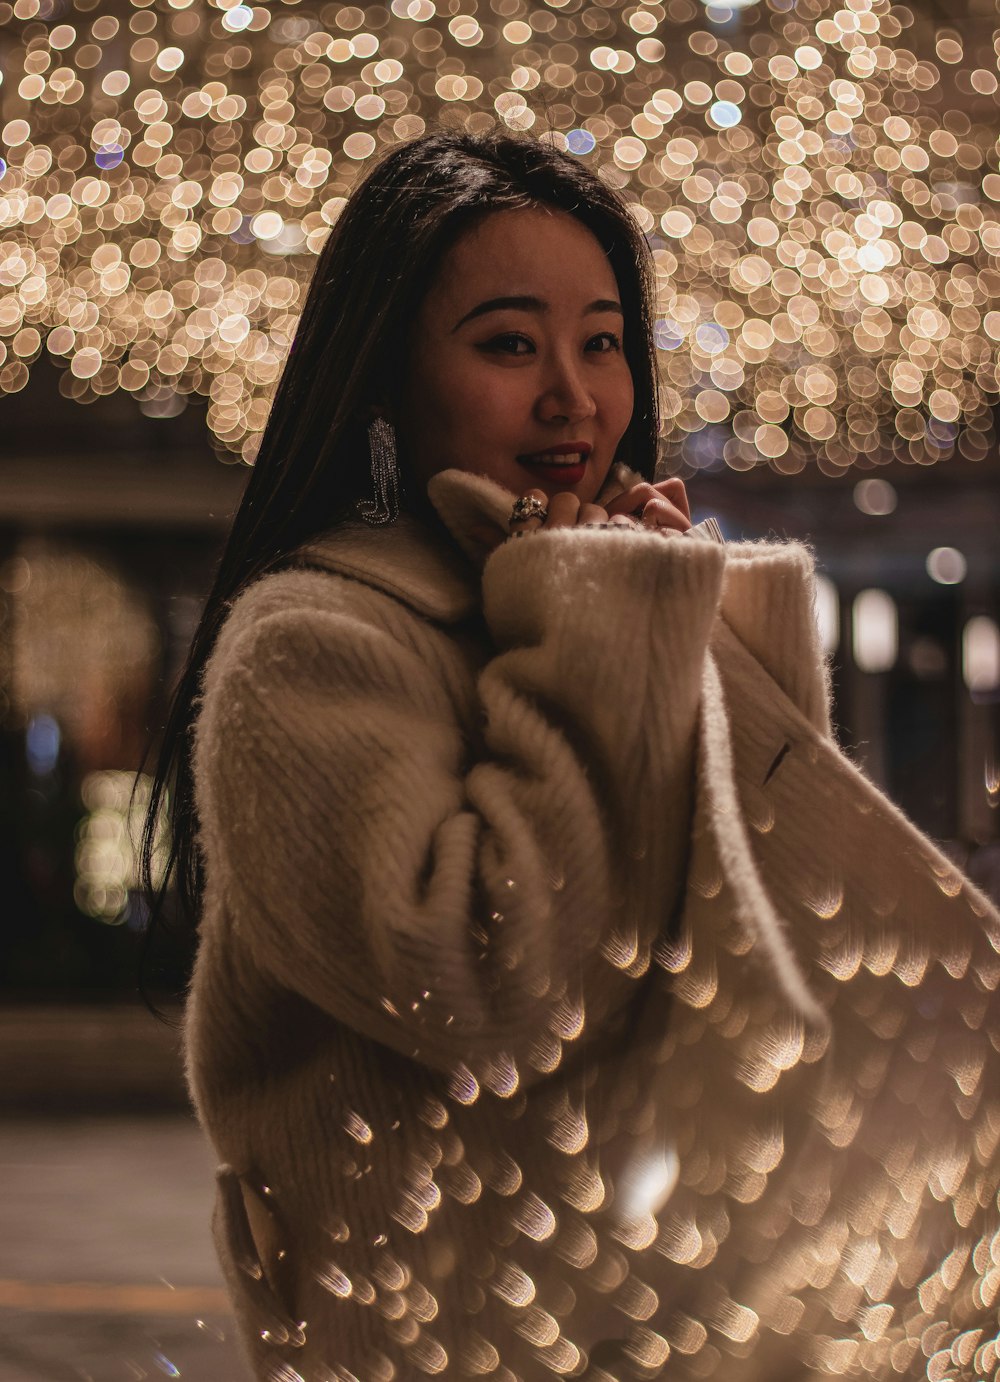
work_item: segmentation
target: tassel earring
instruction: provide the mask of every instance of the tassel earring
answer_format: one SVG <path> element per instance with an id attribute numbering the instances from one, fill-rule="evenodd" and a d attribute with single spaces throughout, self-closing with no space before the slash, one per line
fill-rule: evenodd
<path id="1" fill-rule="evenodd" d="M 395 521 L 399 513 L 399 475 L 394 427 L 387 419 L 377 415 L 368 426 L 368 434 L 373 494 L 373 499 L 359 501 L 357 509 L 364 522 L 371 526 L 381 526 Z"/>

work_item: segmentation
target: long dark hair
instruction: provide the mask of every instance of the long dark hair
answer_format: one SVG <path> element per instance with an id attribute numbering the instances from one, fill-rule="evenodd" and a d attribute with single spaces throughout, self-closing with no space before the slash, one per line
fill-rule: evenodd
<path id="1" fill-rule="evenodd" d="M 375 408 L 391 405 L 394 385 L 404 377 L 409 329 L 439 263 L 461 234 L 485 214 L 543 204 L 572 214 L 596 236 L 615 274 L 624 310 L 624 350 L 634 379 L 635 409 L 616 456 L 650 479 L 655 465 L 658 425 L 656 374 L 652 339 L 650 255 L 644 239 L 622 199 L 585 166 L 542 141 L 503 134 L 435 133 L 394 149 L 374 168 L 350 197 L 321 254 L 253 468 L 171 705 L 156 765 L 140 846 L 140 882 L 152 902 L 147 938 L 161 914 L 170 877 L 175 880 L 181 923 L 194 934 L 203 887 L 191 762 L 192 737 L 203 671 L 232 602 L 249 583 L 279 564 L 307 540 L 352 517 L 372 486 L 365 430 Z M 170 785 L 170 844 L 165 874 L 156 857 L 158 821 Z M 405 493 L 402 505 L 416 507 L 420 496 Z"/>

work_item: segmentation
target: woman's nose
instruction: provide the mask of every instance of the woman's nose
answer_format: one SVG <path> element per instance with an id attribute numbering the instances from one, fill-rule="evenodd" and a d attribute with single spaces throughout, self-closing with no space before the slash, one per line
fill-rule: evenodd
<path id="1" fill-rule="evenodd" d="M 595 401 L 580 372 L 570 363 L 554 362 L 538 401 L 539 415 L 546 421 L 564 420 L 571 421 L 581 421 L 593 416 L 596 411 Z"/>

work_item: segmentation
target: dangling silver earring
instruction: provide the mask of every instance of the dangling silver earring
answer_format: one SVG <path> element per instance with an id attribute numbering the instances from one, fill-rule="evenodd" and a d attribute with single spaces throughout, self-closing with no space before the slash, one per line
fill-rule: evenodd
<path id="1" fill-rule="evenodd" d="M 363 520 L 370 526 L 381 526 L 395 521 L 399 513 L 399 475 L 394 427 L 387 419 L 377 415 L 368 425 L 368 435 L 373 492 L 373 499 L 359 501 L 357 509 Z"/>

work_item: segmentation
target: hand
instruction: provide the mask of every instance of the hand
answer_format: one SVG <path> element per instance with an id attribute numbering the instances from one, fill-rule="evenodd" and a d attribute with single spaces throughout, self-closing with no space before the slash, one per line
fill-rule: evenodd
<path id="1" fill-rule="evenodd" d="M 611 520 L 620 515 L 632 515 L 645 527 L 659 532 L 666 536 L 686 532 L 691 526 L 690 509 L 683 481 L 675 477 L 653 484 L 644 482 L 632 487 L 608 503 L 607 512 Z"/>
<path id="2" fill-rule="evenodd" d="M 585 526 L 610 523 L 623 526 L 634 526 L 627 513 L 618 514 L 612 517 L 606 509 L 597 504 L 583 503 L 570 491 L 559 492 L 550 498 L 541 489 L 529 489 L 524 496 L 537 498 L 548 508 L 545 520 L 535 517 L 510 523 L 510 534 L 535 531 L 543 527 L 547 530 L 560 527 Z"/>

